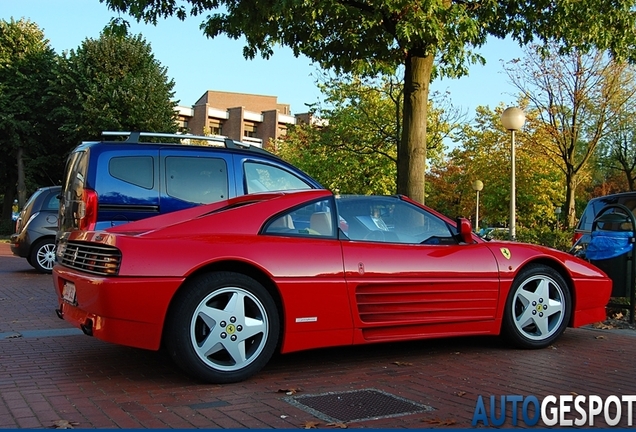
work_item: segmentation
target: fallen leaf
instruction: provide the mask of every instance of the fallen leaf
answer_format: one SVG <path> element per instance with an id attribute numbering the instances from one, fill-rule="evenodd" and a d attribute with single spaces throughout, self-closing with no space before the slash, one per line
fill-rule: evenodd
<path id="1" fill-rule="evenodd" d="M 285 419 L 289 417 L 286 415 L 281 415 L 280 418 Z"/>
<path id="2" fill-rule="evenodd" d="M 297 393 L 298 392 L 302 391 L 302 388 L 289 388 L 287 389 L 280 389 L 276 392 L 283 393 L 284 393 L 288 395 L 292 395 Z"/>
<path id="3" fill-rule="evenodd" d="M 409 362 L 396 361 L 391 363 L 394 364 L 398 366 L 411 366 L 414 364 Z"/>
<path id="4" fill-rule="evenodd" d="M 461 397 L 465 395 L 467 393 L 464 391 L 458 391 L 460 392 L 455 392 L 456 395 Z"/>
<path id="5" fill-rule="evenodd" d="M 605 339 L 605 336 L 596 336 L 595 339 Z"/>
<path id="6" fill-rule="evenodd" d="M 570 392 L 570 394 L 574 396 L 578 396 L 578 393 L 574 392 Z"/>
<path id="7" fill-rule="evenodd" d="M 456 421 L 452 419 L 448 419 L 444 420 L 437 418 L 433 419 L 426 419 L 421 421 L 434 425 L 446 426 L 450 426 L 456 424 Z"/>
<path id="8" fill-rule="evenodd" d="M 74 426 L 76 426 L 80 424 L 77 422 L 65 420 L 56 420 L 51 427 L 51 428 L 58 429 L 74 429 Z"/>
<path id="9" fill-rule="evenodd" d="M 454 352 L 451 354 L 457 355 L 461 354 L 461 352 Z"/>
<path id="10" fill-rule="evenodd" d="M 617 319 L 618 320 L 622 319 L 624 315 L 623 314 L 622 312 L 618 312 L 614 314 L 613 319 Z"/>
<path id="11" fill-rule="evenodd" d="M 319 422 L 311 421 L 307 421 L 302 424 L 304 429 L 309 429 L 316 428 L 316 427 L 321 424 Z"/>
<path id="12" fill-rule="evenodd" d="M 607 324 L 603 322 L 598 322 L 593 324 L 593 327 L 597 329 L 609 330 L 614 328 L 614 326 Z"/>
<path id="13" fill-rule="evenodd" d="M 340 428 L 345 429 L 349 427 L 344 423 L 338 422 L 336 423 L 329 423 L 325 425 L 328 427 L 336 428 Z"/>

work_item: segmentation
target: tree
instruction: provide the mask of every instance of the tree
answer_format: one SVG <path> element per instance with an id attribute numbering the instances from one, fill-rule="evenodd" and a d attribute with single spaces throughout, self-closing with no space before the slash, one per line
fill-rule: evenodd
<path id="1" fill-rule="evenodd" d="M 529 128 L 535 130 L 535 136 L 546 136 L 542 150 L 561 168 L 565 176 L 566 188 L 565 208 L 567 212 L 567 224 L 570 229 L 576 224 L 575 193 L 580 180 L 580 173 L 585 169 L 597 146 L 609 133 L 611 125 L 634 94 L 635 90 L 625 91 L 629 67 L 626 63 L 617 63 L 600 51 L 585 52 L 577 50 L 564 54 L 561 46 L 552 44 L 548 51 L 533 47 L 526 49 L 524 60 L 509 62 L 505 69 L 512 82 L 528 100 L 531 108 L 537 111 L 536 120 L 528 122 Z"/>
<path id="2" fill-rule="evenodd" d="M 60 129 L 64 134 L 64 138 L 71 148 L 83 140 L 99 139 L 104 130 L 126 131 L 139 130 L 154 132 L 176 132 L 174 92 L 174 81 L 167 77 L 166 68 L 161 66 L 152 53 L 151 46 L 140 36 L 119 35 L 106 30 L 96 39 L 85 39 L 77 49 L 64 54 L 59 60 L 59 72 L 53 90 L 59 101 L 52 115 L 61 125 Z"/>
<path id="3" fill-rule="evenodd" d="M 2 210 L 2 219 L 7 220 L 11 212 L 11 206 L 17 189 L 19 204 L 22 209 L 27 197 L 27 184 L 30 178 L 27 174 L 29 158 L 41 154 L 46 154 L 49 126 L 46 120 L 47 105 L 45 97 L 54 72 L 55 54 L 40 28 L 34 23 L 24 19 L 17 21 L 12 19 L 8 21 L 0 20 L 0 151 L 5 155 L 0 163 L 0 181 L 4 186 L 4 202 Z"/>
<path id="4" fill-rule="evenodd" d="M 487 107 L 477 107 L 474 125 L 465 125 L 456 138 L 461 145 L 451 152 L 447 164 L 432 171 L 430 183 L 436 186 L 429 191 L 428 201 L 430 205 L 451 217 L 459 216 L 474 217 L 476 205 L 476 194 L 471 185 L 476 180 L 481 180 L 484 186 L 480 196 L 480 218 L 485 225 L 494 226 L 505 226 L 509 223 L 510 195 L 510 137 L 501 127 L 500 118 L 503 107 L 492 110 Z M 518 139 L 516 147 L 517 219 L 522 227 L 533 228 L 543 225 L 548 221 L 556 221 L 554 210 L 562 201 L 563 189 L 563 176 L 547 157 L 536 151 L 536 142 L 542 138 L 536 137 L 532 140 Z M 532 119 L 533 113 L 529 112 L 527 118 Z"/>
<path id="5" fill-rule="evenodd" d="M 630 100 L 623 108 L 615 118 L 615 120 L 610 126 L 610 132 L 599 144 L 600 153 L 599 158 L 599 169 L 605 176 L 605 178 L 610 178 L 617 174 L 621 174 L 624 178 L 626 185 L 622 190 L 627 189 L 631 191 L 636 190 L 636 112 L 635 100 Z M 630 87 L 635 85 L 636 81 L 632 70 L 631 79 L 627 80 Z M 629 93 L 633 91 L 628 87 L 623 90 Z"/>
<path id="6" fill-rule="evenodd" d="M 329 189 L 338 189 L 341 193 L 380 194 L 396 194 L 397 151 L 402 125 L 402 111 L 403 85 L 397 76 L 381 76 L 366 79 L 359 76 L 338 76 L 324 79 L 319 85 L 325 98 L 324 105 L 316 106 L 313 115 L 321 121 L 321 126 L 303 125 L 290 129 L 285 137 L 276 144 L 278 154 L 308 172 Z M 446 98 L 440 97 L 435 99 L 436 108 L 428 110 L 431 117 L 428 140 L 432 156 L 439 159 L 443 153 L 443 141 L 451 132 L 461 117 L 461 113 L 448 104 Z"/>
<path id="7" fill-rule="evenodd" d="M 557 39 L 569 46 L 596 46 L 617 56 L 636 58 L 630 50 L 636 45 L 634 0 L 618 0 L 609 7 L 603 2 L 571 0 L 546 1 L 490 0 L 431 0 L 416 2 L 409 0 L 386 0 L 374 2 L 357 0 L 276 1 L 238 0 L 101 0 L 116 12 L 128 12 L 137 19 L 156 24 L 158 19 L 176 15 L 180 18 L 211 12 L 200 26 L 209 38 L 225 33 L 232 38 L 245 37 L 244 55 L 251 59 L 258 53 L 267 58 L 273 54 L 273 47 L 280 44 L 291 47 L 296 55 L 304 54 L 324 68 L 333 68 L 337 71 L 375 74 L 379 71 L 392 73 L 401 65 L 404 73 L 403 128 L 398 150 L 397 191 L 423 203 L 425 195 L 424 178 L 425 172 L 429 84 L 437 75 L 455 77 L 466 74 L 468 64 L 485 60 L 473 51 L 484 44 L 489 35 L 501 38 L 509 36 L 523 45 L 537 38 L 542 41 Z"/>

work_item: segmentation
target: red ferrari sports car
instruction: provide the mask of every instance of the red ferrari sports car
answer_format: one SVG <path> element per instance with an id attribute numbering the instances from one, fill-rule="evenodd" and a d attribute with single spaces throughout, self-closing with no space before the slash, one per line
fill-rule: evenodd
<path id="1" fill-rule="evenodd" d="M 59 299 L 58 315 L 97 339 L 156 351 L 163 343 L 179 367 L 203 381 L 221 383 L 245 380 L 263 367 L 277 349 L 283 353 L 321 347 L 469 335 L 506 335 L 517 347 L 545 348 L 561 335 L 567 326 L 575 327 L 605 319 L 605 306 L 611 293 L 611 280 L 596 267 L 571 255 L 537 245 L 483 240 L 471 232 L 470 224 L 465 218 L 454 221 L 403 196 L 335 196 L 325 189 L 248 195 L 138 221 L 97 232 L 74 232 L 59 241 L 53 282 Z"/>

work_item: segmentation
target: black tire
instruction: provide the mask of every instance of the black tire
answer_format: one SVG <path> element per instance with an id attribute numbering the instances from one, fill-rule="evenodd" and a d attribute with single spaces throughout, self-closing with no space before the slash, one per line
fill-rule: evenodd
<path id="1" fill-rule="evenodd" d="M 40 273 L 51 273 L 55 262 L 55 241 L 51 238 L 45 238 L 37 241 L 32 247 L 27 261 L 32 266 Z"/>
<path id="2" fill-rule="evenodd" d="M 568 285 L 562 276 L 552 268 L 544 265 L 536 264 L 527 267 L 520 272 L 514 280 L 506 302 L 502 326 L 502 333 L 517 347 L 534 349 L 547 347 L 555 341 L 565 330 L 569 322 L 572 310 L 572 301 Z"/>
<path id="3" fill-rule="evenodd" d="M 166 322 L 165 343 L 170 355 L 177 365 L 190 375 L 200 380 L 211 383 L 226 383 L 242 381 L 257 373 L 268 362 L 277 346 L 280 330 L 279 314 L 275 302 L 265 288 L 255 280 L 242 274 L 230 272 L 216 272 L 203 275 L 188 282 L 183 286 L 172 307 Z"/>

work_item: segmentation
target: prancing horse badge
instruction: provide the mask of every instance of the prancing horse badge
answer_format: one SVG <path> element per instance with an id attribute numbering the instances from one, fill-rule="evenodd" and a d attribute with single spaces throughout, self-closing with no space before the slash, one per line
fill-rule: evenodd
<path id="1" fill-rule="evenodd" d="M 505 258 L 509 260 L 511 258 L 511 254 L 508 248 L 500 248 L 500 250 L 502 254 Z"/>

